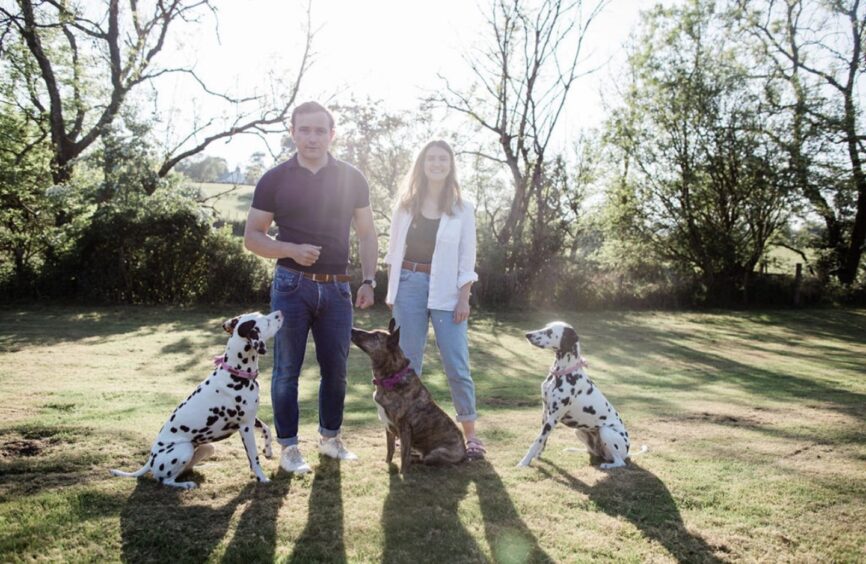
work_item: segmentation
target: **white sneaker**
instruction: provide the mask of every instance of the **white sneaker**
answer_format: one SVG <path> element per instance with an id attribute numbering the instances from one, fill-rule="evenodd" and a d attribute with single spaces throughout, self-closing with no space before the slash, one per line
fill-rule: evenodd
<path id="1" fill-rule="evenodd" d="M 356 460 L 358 459 L 357 455 L 346 449 L 341 440 L 340 436 L 326 438 L 320 436 L 319 443 L 319 452 L 330 457 L 341 460 Z"/>
<path id="2" fill-rule="evenodd" d="M 310 472 L 311 468 L 305 461 L 302 456 L 297 445 L 293 445 L 289 446 L 283 446 L 280 459 L 280 465 L 285 471 L 299 475 Z"/>

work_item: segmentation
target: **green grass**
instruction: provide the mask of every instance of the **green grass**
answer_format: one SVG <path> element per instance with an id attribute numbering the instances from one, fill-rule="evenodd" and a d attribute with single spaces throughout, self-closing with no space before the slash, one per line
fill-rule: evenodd
<path id="1" fill-rule="evenodd" d="M 376 419 L 367 358 L 357 350 L 351 352 L 344 432 L 348 445 L 362 457 L 353 464 L 321 460 L 314 450 L 317 373 L 311 344 L 301 381 L 301 445 L 315 471 L 299 479 L 277 472 L 277 461 L 263 461 L 272 484 L 254 484 L 238 438 L 219 443 L 217 455 L 192 473 L 200 488 L 185 493 L 158 486 L 152 479 L 110 478 L 108 468 L 137 469 L 168 412 L 210 371 L 209 359 L 225 344 L 220 322 L 237 311 L 133 307 L 0 309 L 0 561 L 203 561 L 256 562 L 273 560 L 355 562 L 690 561 L 863 561 L 866 533 L 866 310 L 829 310 L 726 313 L 543 313 L 476 315 L 471 324 L 471 355 L 481 417 L 478 427 L 489 448 L 488 460 L 445 469 L 420 469 L 405 479 L 384 462 L 384 433 Z M 551 360 L 547 352 L 529 347 L 521 334 L 554 318 L 565 318 L 578 328 L 591 375 L 622 415 L 636 445 L 647 444 L 652 449 L 627 468 L 606 472 L 590 466 L 587 454 L 563 451 L 578 444 L 566 428 L 556 429 L 542 458 L 529 469 L 514 468 L 539 430 L 539 385 Z M 451 412 L 447 385 L 431 346 L 424 377 L 439 402 Z M 356 325 L 369 328 L 386 324 L 387 310 L 357 313 Z M 268 422 L 274 420 L 267 392 L 259 414 Z M 269 389 L 270 355 L 264 367 L 263 389 Z"/>

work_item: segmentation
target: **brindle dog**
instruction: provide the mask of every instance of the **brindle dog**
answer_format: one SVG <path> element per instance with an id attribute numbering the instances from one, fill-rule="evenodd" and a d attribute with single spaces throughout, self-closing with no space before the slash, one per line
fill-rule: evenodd
<path id="1" fill-rule="evenodd" d="M 369 332 L 353 328 L 351 338 L 353 343 L 370 356 L 372 363 L 373 379 L 376 389 L 373 397 L 379 409 L 379 418 L 386 426 L 387 462 L 391 463 L 395 449 L 395 438 L 399 436 L 401 453 L 401 473 L 407 473 L 411 466 L 413 448 L 420 454 L 420 461 L 425 464 L 440 465 L 457 463 L 465 459 L 466 451 L 462 435 L 454 421 L 437 405 L 417 374 L 409 367 L 409 363 L 399 346 L 399 328 L 395 328 L 395 320 L 391 319 L 388 331 L 378 330 Z"/>

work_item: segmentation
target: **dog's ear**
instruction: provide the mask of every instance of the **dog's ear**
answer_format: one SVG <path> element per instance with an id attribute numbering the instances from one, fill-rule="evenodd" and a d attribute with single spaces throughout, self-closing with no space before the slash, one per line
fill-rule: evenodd
<path id="1" fill-rule="evenodd" d="M 234 318 L 227 320 L 223 323 L 223 327 L 226 332 L 230 334 L 233 333 L 234 329 L 238 324 L 239 318 Z"/>
<path id="2" fill-rule="evenodd" d="M 399 346 L 400 336 L 400 329 L 398 326 L 396 329 L 391 331 L 388 338 L 388 345 L 393 347 L 394 346 Z"/>
<path id="3" fill-rule="evenodd" d="M 389 324 L 388 329 L 389 333 L 393 333 L 396 327 L 396 322 L 394 318 L 391 318 Z"/>
<path id="4" fill-rule="evenodd" d="M 259 333 L 254 320 L 249 320 L 244 322 L 237 326 L 237 334 L 241 337 L 247 339 L 254 338 L 258 338 Z"/>
<path id="5" fill-rule="evenodd" d="M 577 343 L 579 342 L 579 338 L 575 330 L 570 327 L 564 327 L 559 347 L 559 351 L 563 353 L 569 352 L 577 355 Z"/>

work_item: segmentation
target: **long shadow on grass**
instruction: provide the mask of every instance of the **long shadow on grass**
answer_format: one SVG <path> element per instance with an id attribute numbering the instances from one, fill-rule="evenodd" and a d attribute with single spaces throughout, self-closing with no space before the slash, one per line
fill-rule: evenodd
<path id="1" fill-rule="evenodd" d="M 460 503 L 467 495 L 470 484 L 474 483 L 482 515 L 485 537 L 495 562 L 551 562 L 550 557 L 541 549 L 532 533 L 521 519 L 498 475 L 487 461 L 474 461 L 469 463 L 447 468 L 431 468 L 418 466 L 402 480 L 393 464 L 390 469 L 390 488 L 382 513 L 382 524 L 385 538 L 382 561 L 386 563 L 397 562 L 427 561 L 431 562 L 484 561 L 489 560 L 462 521 L 458 511 Z"/>
<path id="2" fill-rule="evenodd" d="M 267 485 L 252 482 L 245 486 L 236 497 L 217 507 L 184 501 L 185 492 L 158 484 L 148 479 L 140 479 L 121 512 L 122 558 L 123 562 L 201 562 L 207 560 L 225 537 L 232 518 L 239 506 L 248 503 L 238 525 L 237 530 L 226 552 L 225 559 L 233 562 L 272 561 L 275 553 L 277 513 L 290 486 L 290 478 L 278 479 Z"/>
<path id="3" fill-rule="evenodd" d="M 675 501 L 664 483 L 652 473 L 630 461 L 627 467 L 610 471 L 599 482 L 590 486 L 579 480 L 554 463 L 547 460 L 540 459 L 536 466 L 541 473 L 588 497 L 603 511 L 613 517 L 623 517 L 629 520 L 649 538 L 663 545 L 672 556 L 680 562 L 707 562 L 714 563 L 725 562 L 716 556 L 712 547 L 700 536 L 690 533 L 685 526 Z"/>
<path id="4" fill-rule="evenodd" d="M 319 562 L 328 562 L 343 563 L 347 561 L 346 552 L 343 535 L 343 514 L 340 461 L 319 454 L 319 463 L 312 483 L 309 500 L 307 525 L 296 542 L 291 556 L 288 561 L 294 563 Z"/>

